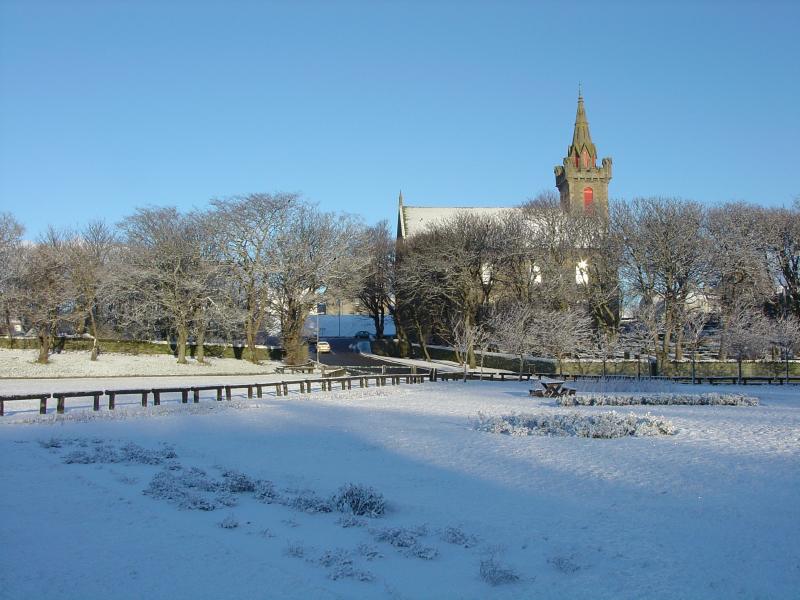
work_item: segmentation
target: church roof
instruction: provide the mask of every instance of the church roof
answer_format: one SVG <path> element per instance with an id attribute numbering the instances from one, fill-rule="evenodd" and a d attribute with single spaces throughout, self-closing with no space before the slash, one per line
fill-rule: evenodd
<path id="1" fill-rule="evenodd" d="M 500 216 L 514 209 L 510 207 L 433 207 L 407 206 L 403 205 L 401 195 L 399 206 L 397 237 L 404 239 L 426 231 L 430 225 L 443 222 L 460 214 L 491 217 Z"/>

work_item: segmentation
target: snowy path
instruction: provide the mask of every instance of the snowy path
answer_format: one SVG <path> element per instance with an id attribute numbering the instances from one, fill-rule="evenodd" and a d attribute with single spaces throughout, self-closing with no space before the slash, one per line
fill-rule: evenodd
<path id="1" fill-rule="evenodd" d="M 76 410 L 53 424 L 23 425 L 0 419 L 0 512 L 4 556 L 0 564 L 0 591 L 9 597 L 154 598 L 194 597 L 381 598 L 795 598 L 800 585 L 800 400 L 797 388 L 716 386 L 714 391 L 737 391 L 761 397 L 761 407 L 665 406 L 650 410 L 671 420 L 680 429 L 675 437 L 610 439 L 511 437 L 474 431 L 470 424 L 479 411 L 491 415 L 536 411 L 604 412 L 606 407 L 559 408 L 549 400 L 527 398 L 527 384 L 469 382 L 379 388 L 246 401 L 152 408 L 121 407 L 113 417 Z M 280 503 L 264 504 L 243 493 L 237 505 L 208 512 L 185 510 L 141 493 L 163 466 L 125 463 L 63 464 L 70 451 L 101 444 L 119 448 L 130 441 L 150 449 L 169 442 L 175 450 L 177 468 L 199 467 L 217 479 L 226 467 L 269 481 L 289 494 L 308 489 L 324 497 L 349 481 L 373 486 L 387 497 L 389 514 L 348 528 L 336 523 L 342 514 L 300 512 Z M 379 530 L 400 526 L 438 555 L 428 561 L 380 540 Z M 491 557 L 520 576 L 518 582 L 492 587 L 478 576 L 481 561 Z M 216 525 L 228 516 L 240 523 L 234 530 Z M 457 545 L 451 528 L 457 528 L 471 543 Z M 43 448 L 40 441 L 61 440 L 62 448 Z M 368 573 L 373 581 L 359 581 L 352 573 Z"/>

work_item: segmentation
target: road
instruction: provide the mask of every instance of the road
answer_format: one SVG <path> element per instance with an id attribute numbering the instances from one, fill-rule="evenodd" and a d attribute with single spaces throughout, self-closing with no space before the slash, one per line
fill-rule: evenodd
<path id="1" fill-rule="evenodd" d="M 355 338 L 349 337 L 326 337 L 325 339 L 331 344 L 331 353 L 321 353 L 319 356 L 319 361 L 324 364 L 335 366 L 379 366 L 391 364 L 386 362 L 363 356 L 359 353 L 351 350 L 350 346 L 356 342 Z M 310 347 L 310 355 L 312 359 L 316 359 L 315 348 L 313 344 Z"/>

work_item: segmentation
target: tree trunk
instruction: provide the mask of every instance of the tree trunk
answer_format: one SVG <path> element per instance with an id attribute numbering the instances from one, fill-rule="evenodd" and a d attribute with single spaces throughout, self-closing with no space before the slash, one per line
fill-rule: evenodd
<path id="1" fill-rule="evenodd" d="M 49 332 L 39 332 L 37 336 L 39 341 L 39 352 L 37 362 L 41 364 L 48 364 L 50 345 L 50 337 Z"/>
<path id="2" fill-rule="evenodd" d="M 284 347 L 286 352 L 285 361 L 287 365 L 298 365 L 306 363 L 309 359 L 307 346 L 303 343 L 302 336 L 302 329 L 305 321 L 304 316 L 308 311 L 304 311 L 302 307 L 294 307 L 288 306 L 286 312 L 282 334 Z"/>
<path id="3" fill-rule="evenodd" d="M 12 349 L 14 348 L 14 339 L 13 330 L 11 324 L 10 314 L 10 310 L 6 308 L 5 313 L 5 319 L 7 330 L 7 335 L 9 342 L 9 348 Z"/>
<path id="4" fill-rule="evenodd" d="M 259 324 L 257 320 L 249 314 L 245 323 L 245 331 L 246 343 L 248 350 L 248 360 L 254 364 L 259 364 L 256 346 L 256 340 Z"/>
<path id="5" fill-rule="evenodd" d="M 692 373 L 692 384 L 696 384 L 696 349 L 694 349 L 692 355 L 692 367 L 691 365 Z"/>
<path id="6" fill-rule="evenodd" d="M 195 356 L 198 363 L 201 364 L 205 364 L 204 353 L 205 326 L 201 326 L 197 331 L 196 338 L 196 352 Z"/>
<path id="7" fill-rule="evenodd" d="M 90 357 L 90 361 L 96 361 L 100 350 L 98 342 L 98 336 L 96 322 L 94 315 L 94 311 L 90 309 L 89 314 L 90 328 L 90 332 L 93 338 L 93 344 Z"/>
<path id="8" fill-rule="evenodd" d="M 518 380 L 522 382 L 522 377 L 524 358 L 524 354 L 520 354 L 519 357 L 519 371 Z"/>
<path id="9" fill-rule="evenodd" d="M 180 324 L 177 329 L 177 362 L 180 364 L 187 364 L 186 353 L 186 348 L 188 337 L 188 331 L 185 324 Z"/>
<path id="10" fill-rule="evenodd" d="M 676 332 L 675 343 L 675 361 L 683 361 L 683 328 L 678 328 Z"/>
<path id="11" fill-rule="evenodd" d="M 742 382 L 742 360 L 741 356 L 739 356 L 737 361 L 738 365 L 738 383 L 741 384 Z"/>

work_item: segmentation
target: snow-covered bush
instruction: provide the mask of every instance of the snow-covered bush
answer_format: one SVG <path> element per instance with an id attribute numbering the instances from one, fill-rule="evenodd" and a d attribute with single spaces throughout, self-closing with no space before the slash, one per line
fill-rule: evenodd
<path id="1" fill-rule="evenodd" d="M 172 472 L 165 470 L 158 473 L 153 477 L 148 486 L 143 493 L 157 499 L 164 500 L 174 504 L 183 509 L 194 510 L 211 511 L 217 509 L 217 504 L 213 501 L 196 492 L 187 489 L 178 478 Z"/>
<path id="2" fill-rule="evenodd" d="M 254 484 L 254 497 L 261 502 L 268 504 L 279 502 L 281 497 L 279 492 L 277 491 L 273 482 L 266 480 L 257 480 Z"/>
<path id="3" fill-rule="evenodd" d="M 336 524 L 343 528 L 363 527 L 366 523 L 365 520 L 357 518 L 353 515 L 345 515 L 336 520 Z"/>
<path id="4" fill-rule="evenodd" d="M 371 561 L 376 559 L 383 558 L 383 556 L 377 548 L 377 547 L 367 544 L 362 543 L 356 548 L 360 556 L 364 557 L 367 561 Z"/>
<path id="5" fill-rule="evenodd" d="M 311 514 L 320 513 L 329 513 L 334 510 L 329 500 L 321 498 L 311 491 L 305 490 L 288 499 L 286 504 L 293 509 Z"/>
<path id="6" fill-rule="evenodd" d="M 648 414 L 641 417 L 632 413 L 625 415 L 612 411 L 590 415 L 582 415 L 578 413 L 515 414 L 496 417 L 490 417 L 480 414 L 474 428 L 481 431 L 519 436 L 537 435 L 554 436 L 571 436 L 608 439 L 631 436 L 673 435 L 677 430 L 670 421 Z"/>
<path id="7" fill-rule="evenodd" d="M 581 567 L 574 560 L 572 556 L 556 556 L 548 559 L 548 563 L 561 572 L 567 574 L 571 574 L 577 572 Z"/>
<path id="8" fill-rule="evenodd" d="M 758 398 L 737 394 L 706 393 L 698 394 L 656 393 L 646 394 L 583 394 L 562 397 L 559 401 L 561 405 L 566 406 L 582 405 L 586 406 L 601 405 L 617 406 L 632 405 L 716 405 L 739 406 L 757 406 L 759 402 Z"/>
<path id="9" fill-rule="evenodd" d="M 513 583 L 519 580 L 519 575 L 513 569 L 498 562 L 494 557 L 486 559 L 480 561 L 480 577 L 486 582 L 493 586 L 511 583 Z"/>
<path id="10" fill-rule="evenodd" d="M 147 449 L 133 443 L 129 443 L 119 447 L 108 444 L 96 443 L 91 449 L 83 450 L 76 450 L 64 456 L 63 461 L 67 464 L 108 464 L 117 463 L 159 465 L 166 461 L 178 457 L 172 447 L 165 444 L 160 448 L 153 450 Z"/>
<path id="11" fill-rule="evenodd" d="M 325 567 L 329 570 L 328 577 L 333 580 L 349 578 L 364 582 L 368 582 L 373 580 L 374 576 L 370 573 L 356 569 L 353 562 L 351 555 L 347 550 L 339 549 L 325 551 L 316 562 Z"/>
<path id="12" fill-rule="evenodd" d="M 424 534 L 424 528 L 420 529 L 392 528 L 370 530 L 376 541 L 387 543 L 397 548 L 402 550 L 405 555 L 430 560 L 438 556 L 438 549 L 423 545 L 419 542 L 418 537 Z"/>
<path id="13" fill-rule="evenodd" d="M 286 548 L 284 552 L 287 556 L 295 558 L 303 558 L 306 553 L 306 549 L 301 542 L 294 541 L 288 543 Z"/>
<path id="14" fill-rule="evenodd" d="M 222 520 L 218 524 L 219 527 L 225 529 L 234 529 L 238 527 L 239 523 L 237 519 L 232 515 L 229 515 Z"/>
<path id="15" fill-rule="evenodd" d="M 224 470 L 222 473 L 223 480 L 223 485 L 230 493 L 235 493 L 256 492 L 256 483 L 246 475 L 240 472 L 233 470 Z"/>
<path id="16" fill-rule="evenodd" d="M 358 516 L 377 517 L 383 515 L 386 507 L 383 495 L 370 487 L 348 483 L 341 487 L 332 497 L 331 502 L 338 511 L 343 512 L 348 512 Z"/>
<path id="17" fill-rule="evenodd" d="M 448 526 L 443 529 L 440 536 L 442 540 L 448 543 L 466 548 L 470 548 L 477 545 L 478 541 L 477 537 L 471 534 L 467 534 L 457 527 L 452 527 Z"/>

